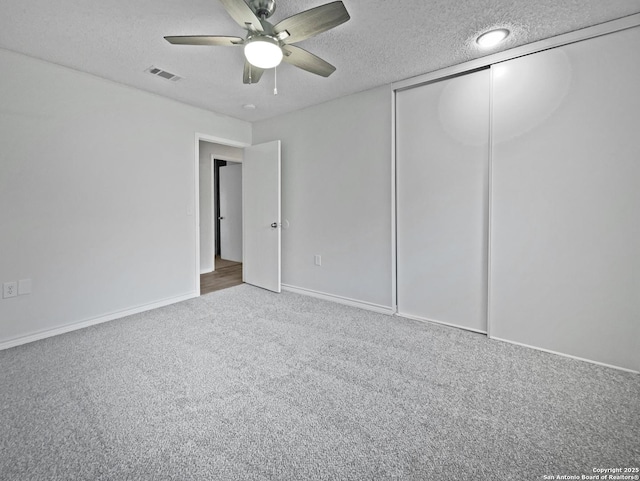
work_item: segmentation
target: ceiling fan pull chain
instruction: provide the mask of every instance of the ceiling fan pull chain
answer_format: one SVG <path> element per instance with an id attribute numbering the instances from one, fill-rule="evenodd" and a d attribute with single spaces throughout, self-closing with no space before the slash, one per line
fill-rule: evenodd
<path id="1" fill-rule="evenodd" d="M 278 94 L 277 87 L 277 67 L 274 67 L 274 95 L 276 95 Z"/>

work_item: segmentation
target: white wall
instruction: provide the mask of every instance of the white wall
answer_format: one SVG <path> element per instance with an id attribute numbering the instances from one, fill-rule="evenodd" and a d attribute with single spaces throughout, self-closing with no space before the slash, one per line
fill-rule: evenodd
<path id="1" fill-rule="evenodd" d="M 199 178 L 200 214 L 200 269 L 201 273 L 206 273 L 214 270 L 215 234 L 215 220 L 214 216 L 215 212 L 214 177 L 214 171 L 211 159 L 212 154 L 215 158 L 222 160 L 229 160 L 241 162 L 243 158 L 243 149 L 204 141 L 199 141 L 199 167 L 200 173 Z"/>
<path id="2" fill-rule="evenodd" d="M 290 222 L 289 228 L 282 231 L 283 258 L 282 283 L 289 285 L 388 307 L 392 304 L 391 229 L 391 88 L 386 86 L 353 95 L 254 124 L 253 136 L 254 144 L 277 139 L 282 139 L 282 218 Z M 314 254 L 322 255 L 322 267 L 314 266 Z"/>
<path id="3" fill-rule="evenodd" d="M 219 144 L 206 141 L 200 141 L 200 152 L 199 157 L 201 161 L 211 159 L 211 155 L 218 159 L 238 162 L 242 162 L 243 158 L 243 149 L 236 147 Z"/>
<path id="4" fill-rule="evenodd" d="M 214 271 L 215 245 L 215 237 L 214 204 L 215 200 L 214 193 L 214 172 L 213 163 L 210 158 L 203 160 L 202 149 L 204 142 L 200 141 L 199 178 L 199 209 L 200 231 L 200 273 L 202 274 Z"/>
<path id="5" fill-rule="evenodd" d="M 29 278 L 33 279 L 33 292 L 29 295 L 0 300 L 0 343 L 43 331 L 94 319 L 196 293 L 195 160 L 195 132 L 240 142 L 251 143 L 251 124 L 202 110 L 58 66 L 0 49 L 0 282 Z"/>

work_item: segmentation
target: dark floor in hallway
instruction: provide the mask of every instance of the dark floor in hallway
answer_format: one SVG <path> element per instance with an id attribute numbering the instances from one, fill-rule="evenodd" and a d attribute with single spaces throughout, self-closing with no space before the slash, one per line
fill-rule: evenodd
<path id="1" fill-rule="evenodd" d="M 200 276 L 200 285 L 201 295 L 242 284 L 242 263 L 226 260 L 216 257 L 215 262 L 215 271 Z"/>

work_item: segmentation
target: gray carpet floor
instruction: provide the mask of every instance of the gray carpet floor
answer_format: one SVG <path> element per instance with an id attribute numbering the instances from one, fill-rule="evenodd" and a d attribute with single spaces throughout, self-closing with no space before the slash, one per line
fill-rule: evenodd
<path id="1" fill-rule="evenodd" d="M 0 480 L 384 480 L 541 480 L 544 476 L 593 474 L 593 468 L 640 467 L 640 376 L 495 341 L 470 332 L 377 314 L 287 292 L 277 295 L 244 284 L 181 303 L 0 352 Z"/>

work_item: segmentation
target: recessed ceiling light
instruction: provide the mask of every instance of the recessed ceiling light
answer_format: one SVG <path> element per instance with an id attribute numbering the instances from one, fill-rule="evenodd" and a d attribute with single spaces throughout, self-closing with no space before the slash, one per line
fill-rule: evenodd
<path id="1" fill-rule="evenodd" d="M 482 48 L 489 48 L 497 45 L 501 42 L 507 38 L 510 33 L 508 29 L 500 28 L 502 29 L 497 29 L 486 32 L 479 36 L 476 40 L 477 44 Z"/>
<path id="2" fill-rule="evenodd" d="M 242 107 L 247 110 L 255 110 L 256 108 L 257 107 L 253 104 L 244 104 Z"/>

